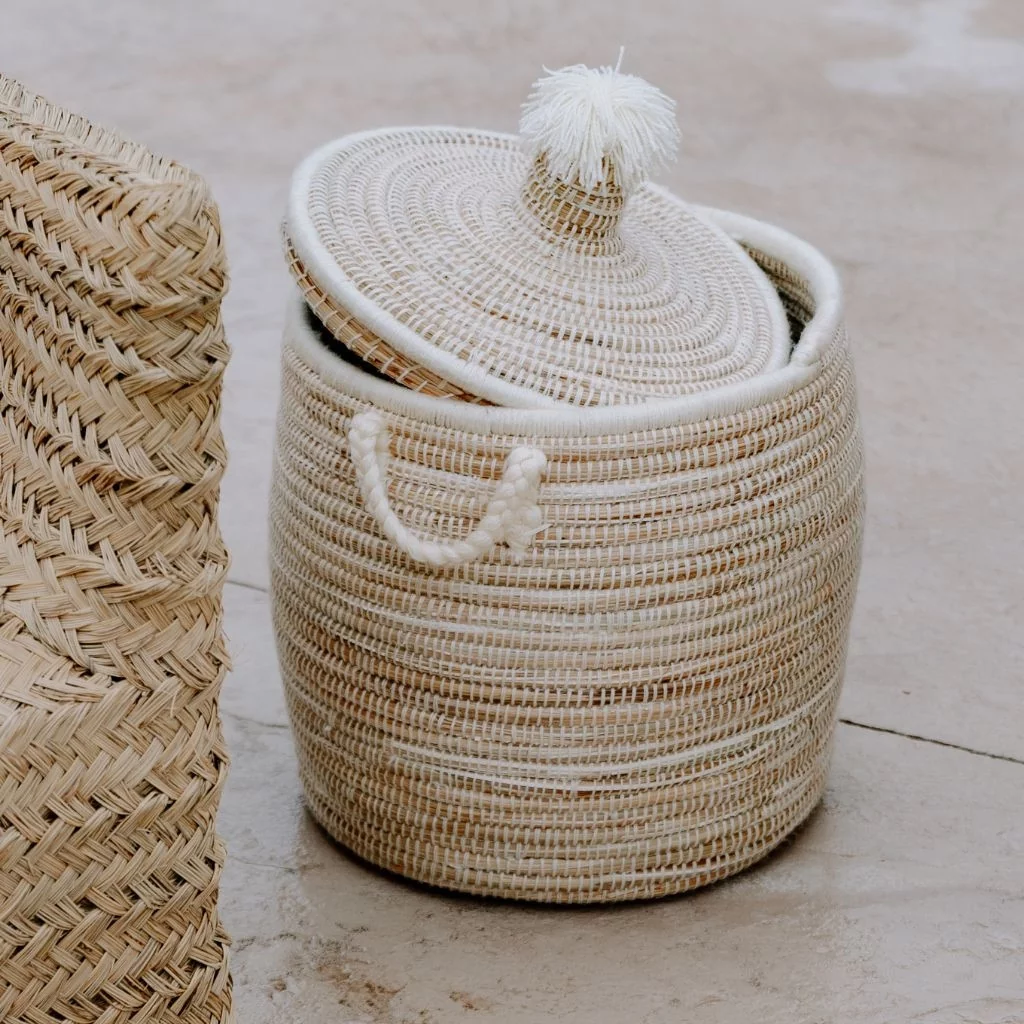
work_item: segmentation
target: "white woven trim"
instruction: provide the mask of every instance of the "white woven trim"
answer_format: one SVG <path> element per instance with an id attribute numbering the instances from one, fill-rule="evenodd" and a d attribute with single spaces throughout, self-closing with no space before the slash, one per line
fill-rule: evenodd
<path id="1" fill-rule="evenodd" d="M 763 298 L 777 325 L 772 341 L 772 354 L 762 376 L 785 367 L 790 361 L 792 353 L 792 342 L 788 319 L 779 294 L 766 273 L 758 273 L 756 280 Z M 744 257 L 748 258 L 739 241 L 719 220 L 719 211 L 686 202 L 663 186 L 649 184 L 648 187 L 664 196 L 677 205 L 687 208 L 689 212 L 697 215 L 719 234 L 724 244 L 739 250 Z M 778 255 L 772 247 L 764 249 Z M 788 236 L 794 243 L 799 241 L 792 236 Z M 746 222 L 747 218 L 739 217 L 740 221 Z M 753 225 L 759 222 L 750 221 Z"/>
<path id="2" fill-rule="evenodd" d="M 395 317 L 384 311 L 360 292 L 342 271 L 321 241 L 309 214 L 308 199 L 312 179 L 317 169 L 339 149 L 364 139 L 393 132 L 394 128 L 371 130 L 350 135 L 331 142 L 310 154 L 299 166 L 293 178 L 287 211 L 287 229 L 294 248 L 306 267 L 314 270 L 320 284 L 365 327 L 414 364 L 422 366 L 476 395 L 497 404 L 540 408 L 557 406 L 556 400 L 502 381 L 431 345 Z M 439 127 L 441 131 L 459 129 Z"/>
<path id="3" fill-rule="evenodd" d="M 815 302 L 815 314 L 802 335 L 789 360 L 789 364 L 810 365 L 820 357 L 822 347 L 828 344 L 842 316 L 842 286 L 834 266 L 815 248 L 805 241 L 781 228 L 733 212 L 704 207 L 691 207 L 708 219 L 712 220 L 734 239 L 781 260 L 807 282 Z"/>
<path id="4" fill-rule="evenodd" d="M 288 203 L 286 221 L 289 239 L 302 264 L 316 278 L 318 285 L 365 327 L 411 364 L 422 367 L 448 381 L 458 389 L 500 406 L 530 409 L 558 407 L 560 403 L 555 399 L 526 387 L 510 383 L 434 345 L 368 298 L 352 283 L 324 244 L 310 214 L 309 196 L 314 178 L 320 167 L 338 151 L 355 145 L 363 140 L 406 130 L 456 133 L 465 130 L 449 126 L 434 126 L 429 128 L 397 128 L 375 129 L 349 135 L 332 141 L 312 153 L 300 164 L 293 177 Z M 775 322 L 771 357 L 766 367 L 766 375 L 788 363 L 791 345 L 786 318 L 779 296 L 765 275 L 757 273 L 759 290 Z M 680 206 L 703 215 L 706 224 L 718 233 L 724 245 L 736 246 L 728 233 L 708 210 L 685 203 L 666 189 L 657 188 L 658 192 Z M 488 136 L 518 144 L 518 137 L 507 133 L 488 132 Z"/>
<path id="5" fill-rule="evenodd" d="M 355 398 L 382 411 L 418 418 L 432 424 L 475 433 L 590 437 L 606 433 L 650 429 L 734 414 L 784 397 L 814 378 L 821 349 L 830 341 L 840 321 L 842 297 L 838 278 L 832 265 L 811 245 L 778 228 L 735 214 L 705 208 L 702 213 L 733 236 L 786 263 L 807 281 L 815 303 L 815 314 L 803 332 L 788 364 L 760 377 L 724 387 L 716 392 L 686 395 L 676 399 L 635 405 L 570 407 L 543 399 L 543 408 L 509 408 L 481 406 L 452 399 L 431 397 L 380 379 L 337 357 L 323 345 L 306 322 L 306 306 L 298 295 L 290 306 L 286 334 L 289 342 L 324 379 Z M 366 323 L 379 334 L 381 327 Z M 455 360 L 464 371 L 467 364 Z M 357 319 L 362 314 L 352 307 Z"/>

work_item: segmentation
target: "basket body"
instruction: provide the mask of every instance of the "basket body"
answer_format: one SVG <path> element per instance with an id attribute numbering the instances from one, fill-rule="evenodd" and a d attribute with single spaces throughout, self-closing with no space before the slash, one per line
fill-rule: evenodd
<path id="1" fill-rule="evenodd" d="M 344 845 L 379 866 L 437 886 L 500 897 L 578 903 L 661 896 L 714 882 L 760 859 L 807 817 L 824 788 L 859 565 L 863 506 L 862 455 L 851 364 L 832 271 L 807 246 L 747 222 L 725 220 L 774 278 L 794 322 L 804 326 L 791 366 L 754 389 L 631 413 L 486 409 L 404 393 L 337 359 L 297 309 L 286 337 L 272 505 L 273 598 L 278 647 L 307 798 L 315 817 Z"/>
<path id="2" fill-rule="evenodd" d="M 222 629 L 222 588 L 228 560 L 217 526 L 219 487 L 226 459 L 219 418 L 222 376 L 229 355 L 219 314 L 226 278 L 218 215 L 204 183 L 196 175 L 0 79 L 0 474 L 0 586 L 0 1019 L 6 1024 L 230 1024 L 234 1019 L 225 934 L 218 921 L 217 900 L 224 850 L 214 828 L 226 767 L 217 700 L 228 663 Z"/>

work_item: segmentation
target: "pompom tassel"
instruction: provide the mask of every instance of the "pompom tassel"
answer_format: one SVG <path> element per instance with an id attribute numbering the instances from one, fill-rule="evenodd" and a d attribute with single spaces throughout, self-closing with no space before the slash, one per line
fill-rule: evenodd
<path id="1" fill-rule="evenodd" d="M 530 155 L 543 156 L 551 173 L 561 180 L 593 192 L 613 172 L 616 183 L 627 194 L 676 156 L 679 140 L 674 101 L 640 77 L 619 72 L 618 66 L 593 68 L 575 64 L 546 74 L 536 82 L 521 114 L 520 135 Z"/>

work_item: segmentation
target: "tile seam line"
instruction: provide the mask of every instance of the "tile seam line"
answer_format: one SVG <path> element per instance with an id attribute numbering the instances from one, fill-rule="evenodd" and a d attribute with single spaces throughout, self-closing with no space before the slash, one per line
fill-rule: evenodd
<path id="1" fill-rule="evenodd" d="M 225 580 L 225 585 L 256 592 L 267 594 L 269 595 L 269 586 L 259 584 L 246 581 L 229 578 Z"/>
<path id="2" fill-rule="evenodd" d="M 890 728 L 861 722 L 846 718 L 839 718 L 839 723 L 846 726 L 907 739 L 913 741 L 950 749 L 976 756 L 1008 763 L 1024 766 L 1024 758 L 1020 758 L 1009 755 L 986 751 L 956 743 Z"/>
<path id="3" fill-rule="evenodd" d="M 849 727 L 904 738 L 909 740 L 954 750 L 971 755 L 1018 765 L 1024 766 L 1024 758 L 990 752 L 952 742 L 881 726 L 860 722 L 846 718 L 839 718 L 839 723 Z M 226 585 L 269 595 L 269 587 L 241 580 L 227 579 Z"/>

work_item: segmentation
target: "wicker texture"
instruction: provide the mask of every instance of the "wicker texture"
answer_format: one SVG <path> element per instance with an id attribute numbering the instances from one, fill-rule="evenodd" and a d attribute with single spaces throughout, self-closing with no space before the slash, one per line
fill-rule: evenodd
<path id="1" fill-rule="evenodd" d="M 217 524 L 219 487 L 226 457 L 218 419 L 222 376 L 228 357 L 219 311 L 226 281 L 218 214 L 204 183 L 194 174 L 0 79 L 0 529 L 0 1019 L 6 1024 L 225 1024 L 233 1020 L 225 934 L 218 923 L 216 895 L 225 851 L 213 828 L 226 766 L 217 699 L 227 666 L 220 595 L 228 562 Z"/>
<path id="2" fill-rule="evenodd" d="M 308 273 L 286 234 L 284 240 L 284 248 L 287 264 L 307 304 L 330 335 L 361 360 L 365 366 L 411 390 L 431 395 L 451 397 L 477 404 L 488 404 L 485 400 L 459 388 L 443 377 L 400 357 L 385 341 L 358 321 L 354 316 L 322 289 Z"/>
<path id="3" fill-rule="evenodd" d="M 274 615 L 279 651 L 306 794 L 312 811 L 334 837 L 375 864 L 425 882 L 478 894 L 558 902 L 610 901 L 675 893 L 723 878 L 763 857 L 805 818 L 823 793 L 858 571 L 863 502 L 861 446 L 850 357 L 828 266 L 807 251 L 794 258 L 767 228 L 752 250 L 777 284 L 801 341 L 780 378 L 708 415 L 634 414 L 629 427 L 587 415 L 487 409 L 403 394 L 334 356 L 310 315 L 295 311 L 286 338 L 271 517 Z M 527 525 L 535 502 L 538 520 L 512 544 L 502 515 Z M 437 559 L 430 538 L 449 538 Z M 392 533 L 396 521 L 419 542 Z"/>
<path id="4" fill-rule="evenodd" d="M 289 264 L 308 301 L 332 334 L 365 361 L 404 386 L 428 393 L 534 407 L 556 401 L 586 406 L 628 404 L 716 390 L 778 369 L 788 357 L 788 329 L 777 296 L 762 273 L 732 240 L 669 193 L 646 184 L 627 196 L 609 168 L 607 179 L 589 190 L 553 178 L 542 155 L 532 160 L 517 136 L 446 128 L 407 128 L 367 132 L 341 139 L 311 156 L 297 172 L 284 235 Z"/>

